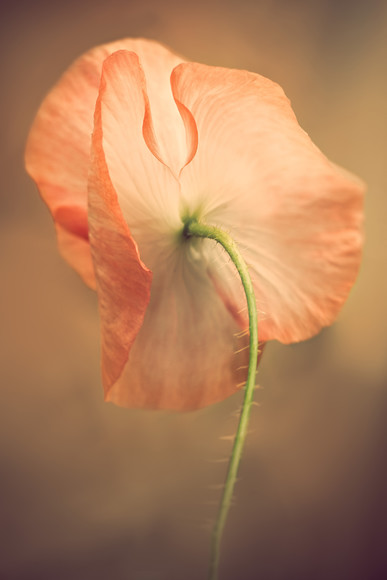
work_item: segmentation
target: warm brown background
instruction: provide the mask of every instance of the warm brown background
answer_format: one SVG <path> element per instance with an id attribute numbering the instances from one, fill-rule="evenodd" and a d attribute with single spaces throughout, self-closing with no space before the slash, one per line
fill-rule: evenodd
<path id="1" fill-rule="evenodd" d="M 45 93 L 74 58 L 93 45 L 127 36 L 144 36 L 161 40 L 194 61 L 255 70 L 282 84 L 303 126 L 327 155 L 368 182 L 365 256 L 359 279 L 337 323 L 310 342 L 290 347 L 270 343 L 261 365 L 257 398 L 262 405 L 253 412 L 252 427 L 224 543 L 221 580 L 354 580 L 387 578 L 386 548 L 387 516 L 386 422 L 387 414 L 386 304 L 387 142 L 387 4 L 382 0 L 234 0 L 218 1 L 136 0 L 18 1 L 1 4 L 0 180 L 1 329 L 0 452 L 1 550 L 0 579 L 10 580 L 200 580 L 205 578 L 208 554 L 207 519 L 213 518 L 219 491 L 208 486 L 221 483 L 226 465 L 212 461 L 227 456 L 231 445 L 218 437 L 235 432 L 234 411 L 240 403 L 240 395 L 192 415 L 123 410 L 103 403 L 100 380 L 98 323 L 95 297 L 58 256 L 50 217 L 23 169 L 23 150 L 28 128 Z"/>

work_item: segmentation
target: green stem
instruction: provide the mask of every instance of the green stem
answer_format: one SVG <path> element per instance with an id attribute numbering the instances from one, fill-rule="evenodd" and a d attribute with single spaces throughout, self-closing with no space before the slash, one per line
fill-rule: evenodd
<path id="1" fill-rule="evenodd" d="M 247 379 L 245 387 L 245 395 L 231 455 L 222 496 L 216 521 L 214 526 L 212 538 L 209 575 L 209 580 L 216 580 L 218 575 L 220 548 L 222 536 L 230 506 L 242 452 L 247 433 L 248 422 L 254 396 L 257 363 L 258 357 L 258 333 L 256 304 L 254 292 L 247 266 L 234 241 L 227 233 L 216 227 L 197 222 L 196 219 L 189 219 L 185 224 L 183 235 L 188 238 L 193 236 L 212 239 L 221 245 L 229 255 L 239 274 L 246 296 L 249 319 L 249 361 Z"/>

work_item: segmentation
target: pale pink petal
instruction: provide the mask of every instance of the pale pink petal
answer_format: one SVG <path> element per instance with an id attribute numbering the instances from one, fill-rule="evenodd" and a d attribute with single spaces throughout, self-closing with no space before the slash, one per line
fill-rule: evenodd
<path id="1" fill-rule="evenodd" d="M 157 132 L 152 122 L 153 102 L 149 103 L 145 76 L 137 56 L 128 51 L 118 51 L 105 60 L 96 114 L 93 142 L 96 153 L 95 173 L 101 172 L 100 163 L 106 163 L 106 175 L 110 177 L 109 194 L 118 201 L 123 216 L 138 247 L 141 259 L 153 272 L 150 302 L 143 322 L 134 342 L 126 336 L 133 317 L 131 310 L 137 303 L 128 306 L 132 293 L 127 289 L 138 277 L 128 266 L 113 264 L 116 250 L 112 241 L 101 243 L 101 234 L 91 236 L 98 281 L 103 276 L 104 285 L 98 284 L 104 349 L 108 337 L 111 342 L 110 373 L 104 373 L 106 399 L 125 406 L 176 409 L 193 409 L 221 400 L 241 387 L 246 377 L 248 336 L 239 336 L 240 329 L 216 292 L 206 270 L 215 244 L 210 240 L 187 243 L 177 232 L 182 229 L 179 184 L 173 172 L 154 154 L 160 150 Z M 90 183 L 90 227 L 93 232 L 97 205 L 107 187 L 102 180 L 99 188 Z M 190 145 L 196 147 L 195 138 L 188 135 L 182 158 L 193 154 Z M 186 127 L 192 123 L 189 112 L 182 111 L 182 116 L 186 115 Z M 112 330 L 112 320 L 120 320 L 119 331 Z M 127 363 L 118 379 L 123 363 L 127 358 Z M 120 352 L 118 360 L 114 361 L 115 351 Z"/>
<path id="2" fill-rule="evenodd" d="M 168 262 L 154 272 L 151 299 L 144 321 L 131 350 L 129 360 L 121 377 L 108 393 L 107 399 L 121 406 L 177 410 L 182 411 L 193 410 L 220 401 L 234 393 L 245 384 L 249 352 L 247 332 L 243 333 L 217 295 L 207 274 L 205 266 L 205 255 L 200 249 L 197 258 L 188 250 L 182 250 L 180 257 L 172 256 Z M 201 240 L 198 246 L 205 246 L 214 242 Z"/>
<path id="3" fill-rule="evenodd" d="M 180 65 L 173 71 L 172 84 L 175 99 L 187 107 L 196 121 L 198 132 L 197 154 L 181 174 L 182 192 L 187 212 L 197 215 L 209 223 L 225 228 L 239 244 L 241 250 L 250 267 L 259 310 L 259 335 L 262 340 L 277 339 L 286 343 L 306 339 L 334 321 L 353 284 L 360 264 L 363 185 L 359 180 L 330 163 L 299 126 L 287 99 L 278 85 L 256 74 L 186 63 Z M 221 252 L 218 248 L 218 260 L 214 260 L 212 276 L 218 289 L 234 313 L 240 312 L 243 296 L 228 264 L 220 268 Z"/>
<path id="4" fill-rule="evenodd" d="M 69 216 L 69 207 L 73 215 L 82 216 L 82 221 L 87 223 L 87 179 L 90 160 L 91 134 L 93 129 L 93 118 L 100 80 L 103 61 L 113 52 L 122 49 L 134 50 L 143 62 L 143 67 L 150 78 L 148 90 L 155 98 L 153 115 L 156 126 L 160 131 L 159 135 L 161 154 L 165 156 L 164 163 L 171 163 L 171 168 L 177 171 L 185 162 L 178 156 L 182 154 L 180 146 L 186 140 L 184 127 L 172 97 L 169 80 L 170 71 L 183 60 L 158 43 L 141 39 L 124 39 L 119 41 L 94 48 L 75 61 L 44 100 L 31 129 L 26 150 L 26 169 L 35 181 L 57 224 L 58 240 L 62 253 L 69 262 L 82 276 L 89 285 L 94 286 L 95 282 L 92 275 L 93 269 L 90 253 L 85 250 L 85 242 L 84 231 L 79 235 L 73 230 L 77 228 L 69 219 L 61 220 L 65 215 Z M 177 117 L 181 130 L 176 132 L 175 138 L 171 140 L 171 147 L 166 152 L 166 144 L 172 131 L 170 125 Z M 167 122 L 165 126 L 161 123 L 163 115 L 167 115 Z M 83 256 L 83 261 L 78 260 L 80 252 Z M 71 234 L 65 235 L 64 230 Z"/>

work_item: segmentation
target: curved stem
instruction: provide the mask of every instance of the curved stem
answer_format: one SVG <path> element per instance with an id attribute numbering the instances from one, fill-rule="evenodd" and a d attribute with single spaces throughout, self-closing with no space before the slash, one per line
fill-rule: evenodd
<path id="1" fill-rule="evenodd" d="M 217 580 L 218 574 L 220 547 L 222 536 L 231 502 L 242 452 L 247 433 L 248 422 L 254 395 L 256 372 L 258 356 L 258 333 L 256 303 L 253 287 L 247 266 L 238 249 L 236 244 L 228 234 L 219 228 L 200 223 L 195 218 L 186 222 L 183 232 L 184 236 L 188 238 L 193 236 L 212 239 L 221 245 L 229 255 L 239 274 L 245 291 L 249 318 L 249 332 L 250 336 L 249 347 L 249 358 L 248 373 L 245 388 L 245 395 L 229 464 L 223 492 L 216 521 L 213 530 L 210 561 L 209 580 Z"/>

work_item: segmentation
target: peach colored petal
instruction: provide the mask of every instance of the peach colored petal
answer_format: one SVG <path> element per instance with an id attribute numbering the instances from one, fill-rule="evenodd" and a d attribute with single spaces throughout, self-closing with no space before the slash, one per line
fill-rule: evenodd
<path id="1" fill-rule="evenodd" d="M 88 237 L 85 239 L 74 234 L 56 222 L 56 230 L 59 248 L 61 255 L 81 277 L 87 286 L 94 290 L 96 289 L 96 283 L 94 270 L 94 266 L 92 260 L 89 241 Z"/>
<path id="2" fill-rule="evenodd" d="M 107 399 L 121 406 L 143 408 L 166 409 L 181 411 L 193 410 L 220 401 L 234 393 L 245 384 L 248 360 L 248 335 L 240 333 L 240 329 L 214 290 L 205 268 L 205 255 L 194 258 L 188 249 L 182 252 L 179 261 L 177 256 L 171 257 L 169 262 L 154 271 L 151 299 L 144 321 L 131 350 L 129 360 L 121 377 L 108 393 Z M 198 245 L 206 245 L 212 243 L 207 240 Z"/>
<path id="3" fill-rule="evenodd" d="M 95 286 L 95 280 L 91 274 L 93 270 L 91 258 L 85 250 L 85 241 L 84 232 L 78 236 L 69 220 L 61 221 L 69 209 L 78 216 L 83 213 L 82 221 L 87 222 L 87 179 L 90 160 L 91 137 L 95 104 L 97 97 L 103 61 L 113 52 L 122 49 L 134 50 L 142 60 L 144 68 L 150 77 L 149 90 L 153 95 L 160 95 L 160 99 L 167 100 L 167 93 L 171 91 L 168 79 L 170 72 L 182 59 L 158 43 L 142 39 L 125 39 L 94 48 L 75 61 L 47 96 L 40 108 L 30 132 L 26 150 L 26 169 L 37 184 L 43 199 L 47 203 L 57 225 L 58 241 L 62 253 L 70 264 L 80 273 L 88 285 Z M 172 128 L 168 126 L 159 130 L 163 154 Z M 156 98 L 153 114 L 156 125 L 162 125 L 157 99 Z M 165 161 L 178 164 L 182 162 L 176 158 L 176 151 L 170 149 Z M 172 122 L 175 106 L 171 96 L 170 107 L 161 107 L 162 114 L 172 110 L 168 118 Z M 161 87 L 158 81 L 163 74 L 167 79 Z M 185 132 L 182 126 L 180 140 L 185 140 Z M 83 254 L 83 260 L 79 260 L 79 253 Z M 63 234 L 66 229 L 70 235 Z M 182 123 L 179 115 L 178 122 Z"/>
<path id="4" fill-rule="evenodd" d="M 145 251 L 142 242 L 151 242 L 155 234 L 164 239 L 164 243 L 169 243 L 181 222 L 179 211 L 180 187 L 174 172 L 163 160 L 163 152 L 153 119 L 153 106 L 148 97 L 147 82 L 143 68 L 137 55 L 133 52 L 122 50 L 114 53 L 106 59 L 104 63 L 100 89 L 100 100 L 103 149 L 111 180 L 124 216 L 140 249 L 142 258 L 149 267 L 151 258 Z M 177 116 L 180 120 L 178 127 L 184 131 L 184 140 L 180 142 L 181 149 L 177 154 L 183 164 L 187 156 L 185 129 L 178 110 L 171 94 L 167 109 L 170 105 L 174 107 Z M 166 82 L 169 82 L 169 71 L 165 71 Z M 162 116 L 160 103 L 158 115 Z"/>
<path id="5" fill-rule="evenodd" d="M 144 314 L 149 300 L 151 273 L 144 264 L 154 266 L 156 252 L 173 241 L 173 233 L 179 221 L 178 212 L 179 190 L 178 182 L 169 167 L 159 160 L 160 144 L 156 137 L 150 108 L 144 71 L 140 64 L 138 56 L 133 52 L 120 50 L 109 56 L 104 62 L 95 114 L 95 121 L 93 137 L 93 166 L 90 174 L 89 197 L 89 218 L 92 252 L 97 275 L 97 284 L 102 326 L 102 354 L 103 380 L 106 397 L 121 374 L 136 336 L 142 324 Z M 171 95 L 170 101 L 180 115 Z M 130 390 L 131 384 L 126 384 L 125 389 Z M 136 248 L 139 247 L 143 263 Z M 132 233 L 136 240 L 134 244 Z"/>
<path id="6" fill-rule="evenodd" d="M 197 408 L 220 400 L 233 393 L 244 383 L 248 354 L 247 337 L 236 335 L 241 330 L 219 298 L 207 273 L 208 259 L 215 243 L 200 240 L 197 244 L 187 244 L 177 238 L 177 232 L 182 226 L 180 214 L 180 187 L 175 175 L 155 154 L 160 148 L 147 91 L 146 79 L 138 58 L 133 52 L 118 51 L 105 60 L 96 112 L 93 144 L 98 150 L 98 158 L 105 160 L 111 182 L 109 186 L 112 197 L 114 189 L 123 215 L 137 244 L 141 258 L 153 273 L 150 302 L 142 325 L 134 342 L 126 338 L 127 326 L 132 317 L 123 296 L 128 300 L 129 293 L 120 289 L 135 276 L 127 267 L 117 268 L 121 276 L 105 276 L 105 287 L 98 289 L 100 302 L 107 305 L 100 314 L 107 320 L 103 325 L 103 343 L 105 333 L 111 334 L 108 320 L 118 318 L 123 324 L 112 352 L 125 344 L 114 374 L 117 378 L 124 359 L 128 361 L 120 377 L 114 382 L 105 374 L 106 399 L 123 406 L 173 409 L 178 410 Z M 115 251 L 102 247 L 95 249 L 95 260 L 105 260 L 101 267 L 102 272 L 109 264 Z M 195 146 L 195 127 L 191 126 L 192 132 L 182 147 L 181 159 L 188 158 Z M 192 121 L 189 112 L 183 111 L 188 129 Z M 90 227 L 92 228 L 92 200 L 91 196 L 90 207 Z M 93 247 L 97 244 L 100 236 L 94 236 Z M 113 317 L 110 310 L 113 306 L 117 309 Z M 242 345 L 244 349 L 238 354 L 234 353 Z M 99 196 L 105 190 L 101 185 Z M 126 313 L 118 312 L 125 307 Z"/>
<path id="7" fill-rule="evenodd" d="M 131 347 L 143 322 L 144 315 L 149 301 L 152 275 L 150 271 L 140 260 L 137 247 L 126 224 L 119 206 L 116 193 L 110 178 L 103 149 L 103 133 L 101 105 L 104 94 L 105 81 L 102 77 L 101 88 L 95 111 L 95 124 L 92 142 L 92 161 L 89 179 L 89 221 L 90 243 L 96 276 L 101 324 L 102 346 L 102 377 L 106 396 L 121 374 L 127 359 Z"/>
<path id="8" fill-rule="evenodd" d="M 200 212 L 200 217 L 209 223 L 225 228 L 239 244 L 252 274 L 259 314 L 259 335 L 262 340 L 277 339 L 286 343 L 307 339 L 334 321 L 354 282 L 359 267 L 362 242 L 362 202 L 364 187 L 359 180 L 330 163 L 314 145 L 298 124 L 287 99 L 278 85 L 256 74 L 189 63 L 184 63 L 174 69 L 171 82 L 175 98 L 189 109 L 196 121 L 198 132 L 198 147 L 196 156 L 181 174 L 182 193 L 188 213 Z M 217 247 L 218 259 L 214 259 L 213 278 L 221 294 L 234 312 L 240 312 L 242 300 L 239 281 L 234 276 L 227 261 L 220 269 L 221 250 Z"/>
<path id="9" fill-rule="evenodd" d="M 276 338 L 286 343 L 306 339 L 334 320 L 355 279 L 360 259 L 363 184 L 329 162 L 300 128 L 282 89 L 270 81 L 252 73 L 185 63 L 167 49 L 151 41 L 128 39 L 94 49 L 76 61 L 43 103 L 30 133 L 25 161 L 54 217 L 61 253 L 91 287 L 97 287 L 102 327 L 102 372 L 106 399 L 125 406 L 191 410 L 223 399 L 245 383 L 248 337 L 239 330 L 247 328 L 245 300 L 236 270 L 221 248 L 209 240 L 184 240 L 180 234 L 184 218 L 190 215 L 229 231 L 238 244 L 250 268 L 257 298 L 260 341 Z M 95 110 L 91 157 L 90 145 Z"/>

